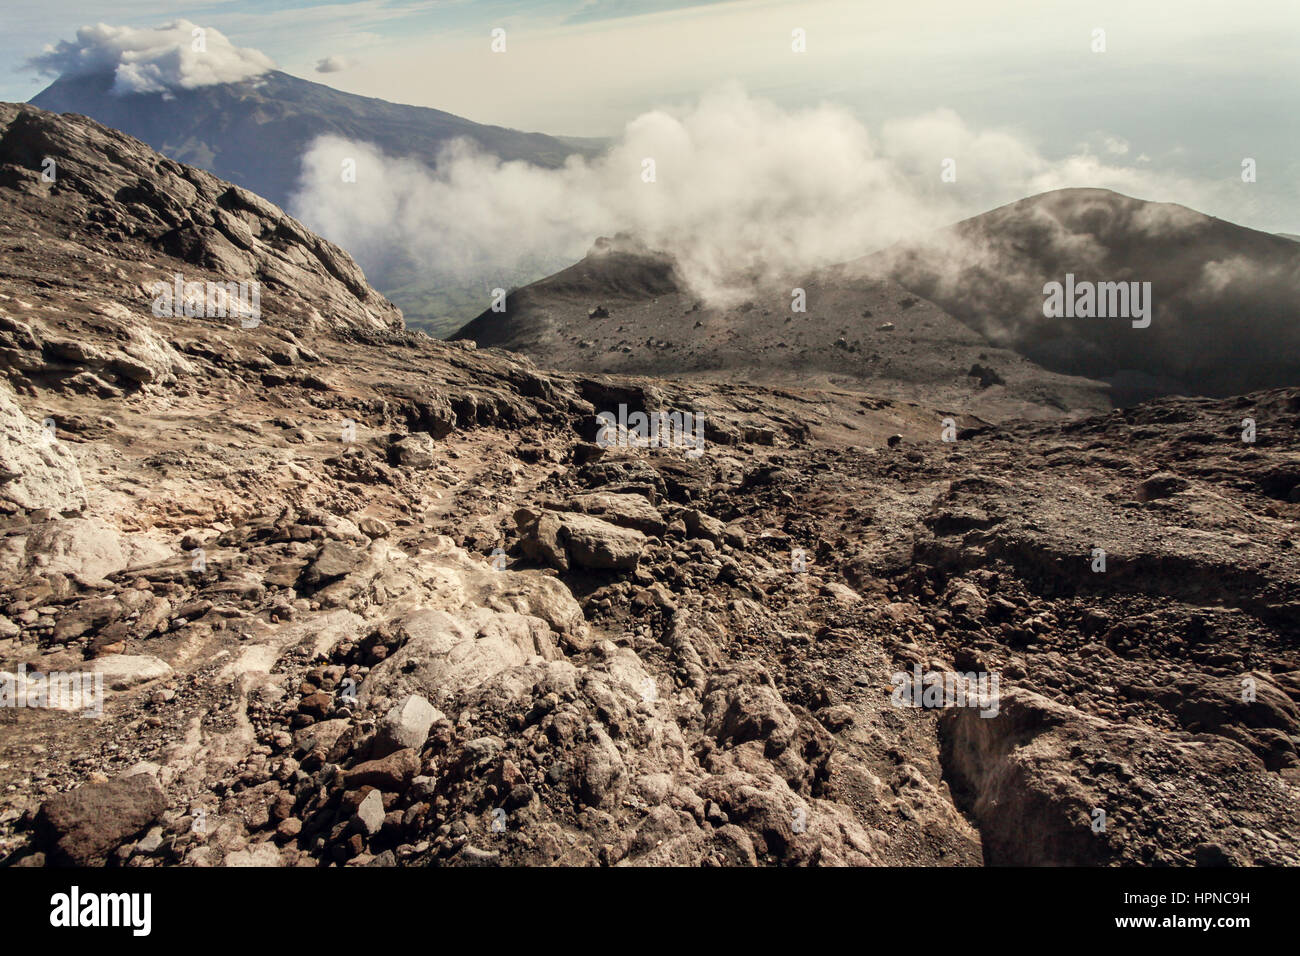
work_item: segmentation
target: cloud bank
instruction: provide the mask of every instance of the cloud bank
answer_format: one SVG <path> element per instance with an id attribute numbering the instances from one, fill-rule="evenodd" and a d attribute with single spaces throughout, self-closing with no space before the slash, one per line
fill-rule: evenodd
<path id="1" fill-rule="evenodd" d="M 27 64 L 43 74 L 70 77 L 109 72 L 114 76 L 112 91 L 119 95 L 168 92 L 256 78 L 274 68 L 274 63 L 258 50 L 234 46 L 218 29 L 200 27 L 187 20 L 179 19 L 154 29 L 112 26 L 102 23 L 78 29 L 76 39 L 47 47 L 43 53 L 30 59 Z"/>
<path id="2" fill-rule="evenodd" d="M 1209 201 L 1216 187 L 1130 166 L 1113 166 L 1085 144 L 1064 160 L 1049 160 L 1011 132 L 971 130 L 952 110 L 942 110 L 885 124 L 877 135 L 838 106 L 786 111 L 732 86 L 707 95 L 686 110 L 646 112 L 628 124 L 617 144 L 594 162 L 574 157 L 562 168 L 550 170 L 487 156 L 460 140 L 428 162 L 386 156 L 370 145 L 323 136 L 304 158 L 300 191 L 290 203 L 296 215 L 355 254 L 367 269 L 380 269 L 396 255 L 423 262 L 430 271 L 506 276 L 518 263 L 560 257 L 570 262 L 582 257 L 596 236 L 625 231 L 677 257 L 683 276 L 698 293 L 721 305 L 748 297 L 756 281 L 857 258 L 893 243 L 1027 195 L 1066 186 L 1103 186 L 1150 200 Z M 347 182 L 341 171 L 349 160 L 356 164 L 355 182 Z"/>

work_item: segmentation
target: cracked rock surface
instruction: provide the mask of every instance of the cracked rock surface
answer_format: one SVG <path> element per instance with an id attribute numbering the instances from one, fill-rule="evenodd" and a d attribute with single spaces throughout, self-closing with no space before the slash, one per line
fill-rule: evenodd
<path id="1" fill-rule="evenodd" d="M 1300 864 L 1300 561 L 1293 544 L 1300 507 L 1300 389 L 1278 389 L 1230 399 L 1166 399 L 1077 421 L 988 424 L 954 409 L 848 392 L 546 372 L 519 355 L 411 334 L 346 256 L 268 204 L 84 119 L 3 104 L 0 126 L 0 661 L 4 689 L 38 701 L 51 673 L 104 675 L 100 714 L 52 706 L 0 707 L 0 857 L 6 865 L 667 865 Z M 246 329 L 237 317 L 154 316 L 148 283 L 179 272 L 189 280 L 263 281 L 260 324 Z M 597 414 L 624 403 L 634 410 L 689 410 L 705 416 L 706 453 L 597 445 Z M 898 675 L 996 675 L 999 694 L 981 706 L 897 706 Z M 40 181 L 40 155 L 60 156 L 57 182 Z M 942 418 L 960 422 L 956 442 L 939 441 Z M 1258 423 L 1255 442 L 1241 441 L 1244 417 Z"/>

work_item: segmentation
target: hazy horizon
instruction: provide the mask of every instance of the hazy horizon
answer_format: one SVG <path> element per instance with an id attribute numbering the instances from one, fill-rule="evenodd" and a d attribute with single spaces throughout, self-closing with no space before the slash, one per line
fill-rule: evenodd
<path id="1" fill-rule="evenodd" d="M 25 101 L 47 85 L 55 68 L 49 57 L 43 75 L 29 64 L 49 45 L 79 48 L 77 29 L 96 23 L 151 29 L 178 17 L 222 32 L 236 48 L 255 50 L 278 69 L 353 93 L 441 109 L 478 122 L 559 135 L 620 137 L 629 123 L 652 111 L 686 112 L 727 83 L 790 112 L 832 105 L 870 130 L 942 111 L 978 135 L 1008 135 L 1050 164 L 1075 167 L 1076 186 L 1105 185 L 1127 176 L 1159 193 L 1139 198 L 1178 202 L 1254 228 L 1300 233 L 1300 137 L 1290 115 L 1300 74 L 1293 52 L 1300 29 L 1300 8 L 1283 0 L 1261 0 L 1228 8 L 1210 1 L 1070 4 L 1004 0 L 974 10 L 954 0 L 913 3 L 904 9 L 832 0 L 795 3 L 766 0 L 714 3 L 648 2 L 430 3 L 372 0 L 350 3 L 180 2 L 161 15 L 156 6 L 136 2 L 73 4 L 62 1 L 7 13 L 2 48 L 15 68 L 3 85 L 3 98 Z M 1241 161 L 1248 156 L 1257 162 L 1257 182 L 1241 183 Z M 961 162 L 960 141 L 950 137 L 935 149 Z M 505 29 L 505 52 L 492 52 L 492 30 Z M 805 53 L 792 51 L 792 31 L 804 30 Z M 1095 29 L 1105 30 L 1105 52 L 1093 52 Z M 1091 165 L 1120 172 L 1098 175 Z"/>

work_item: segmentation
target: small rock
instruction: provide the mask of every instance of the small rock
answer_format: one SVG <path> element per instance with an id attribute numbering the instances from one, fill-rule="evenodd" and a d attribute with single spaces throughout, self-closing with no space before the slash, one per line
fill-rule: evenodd
<path id="1" fill-rule="evenodd" d="M 356 816 L 369 835 L 373 836 L 382 828 L 385 816 L 381 791 L 372 789 L 361 802 L 357 809 Z"/>
<path id="2" fill-rule="evenodd" d="M 422 747 L 433 723 L 444 718 L 443 714 L 422 696 L 411 694 L 390 709 L 380 724 L 376 744 L 383 752 Z"/>

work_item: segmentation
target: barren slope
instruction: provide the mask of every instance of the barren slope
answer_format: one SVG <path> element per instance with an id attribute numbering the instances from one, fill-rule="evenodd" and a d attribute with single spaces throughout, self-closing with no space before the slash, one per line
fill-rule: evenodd
<path id="1" fill-rule="evenodd" d="M 1073 422 L 986 424 L 959 416 L 957 442 L 938 441 L 944 410 L 848 393 L 543 372 L 518 355 L 445 343 L 396 329 L 396 316 L 365 284 L 342 283 L 351 263 L 264 205 L 90 122 L 0 105 L 0 670 L 91 672 L 105 675 L 103 715 L 84 717 L 42 706 L 0 711 L 0 851 L 6 864 L 229 865 L 1299 863 L 1300 560 L 1292 546 L 1300 513 L 1300 390 L 1277 390 L 1229 400 L 1169 400 Z M 154 318 L 142 283 L 175 272 L 221 279 L 266 276 L 260 326 L 219 318 Z M 706 453 L 595 446 L 595 412 L 619 406 L 703 412 Z M 996 709 L 895 707 L 895 675 L 913 668 L 997 674 Z M 64 160 L 57 183 L 42 184 L 29 158 L 56 149 Z M 250 241 L 243 258 L 222 258 L 221 223 Z M 1243 417 L 1257 420 L 1257 441 L 1241 442 Z M 1105 573 L 1089 569 L 1098 546 L 1110 554 Z M 200 241 L 168 247 L 175 229 Z"/>
<path id="2" fill-rule="evenodd" d="M 971 414 L 997 420 L 1013 416 L 1051 417 L 1110 408 L 1105 388 L 1098 382 L 1050 373 L 1006 349 L 998 348 L 939 308 L 888 279 L 841 279 L 832 271 L 768 284 L 751 300 L 729 309 L 711 307 L 682 285 L 669 258 L 621 237 L 598 241 L 586 258 L 568 269 L 508 294 L 504 312 L 486 311 L 452 337 L 521 351 L 547 367 L 604 372 L 681 376 L 710 380 L 739 380 L 801 386 L 831 385 L 904 400 L 924 400 L 968 409 Z M 792 311 L 792 288 L 806 293 L 806 311 Z"/>

